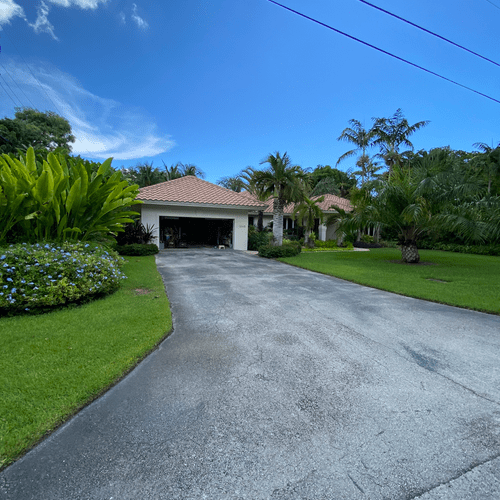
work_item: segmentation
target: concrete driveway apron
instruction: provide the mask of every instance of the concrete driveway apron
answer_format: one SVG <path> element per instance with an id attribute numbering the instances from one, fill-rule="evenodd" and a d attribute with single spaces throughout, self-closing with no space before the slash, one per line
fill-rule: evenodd
<path id="1" fill-rule="evenodd" d="M 0 499 L 11 499 L 500 499 L 500 317 L 402 297 L 263 259 L 245 253 L 219 250 L 163 251 L 156 259 L 173 309 L 174 333 L 124 380 L 0 475 Z"/>

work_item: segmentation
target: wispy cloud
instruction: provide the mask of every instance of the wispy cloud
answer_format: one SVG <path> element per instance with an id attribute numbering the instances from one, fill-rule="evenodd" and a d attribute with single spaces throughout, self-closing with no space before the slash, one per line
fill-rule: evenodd
<path id="1" fill-rule="evenodd" d="M 58 39 L 54 32 L 54 27 L 48 19 L 49 7 L 42 1 L 37 9 L 37 18 L 35 23 L 28 23 L 34 30 L 36 34 L 44 32 L 50 34 L 55 40 L 59 40 Z"/>
<path id="2" fill-rule="evenodd" d="M 64 7 L 70 7 L 75 6 L 79 7 L 83 9 L 96 9 L 101 4 L 105 4 L 109 0 L 48 0 L 50 3 Z"/>
<path id="3" fill-rule="evenodd" d="M 121 24 L 126 24 L 126 17 L 124 12 L 123 11 L 119 13 L 119 17 Z"/>
<path id="4" fill-rule="evenodd" d="M 132 7 L 132 18 L 136 23 L 139 28 L 144 29 L 148 29 L 149 25 L 146 21 L 137 14 L 137 5 L 134 3 Z"/>
<path id="5" fill-rule="evenodd" d="M 26 19 L 23 8 L 17 4 L 12 0 L 0 0 L 0 26 L 3 24 L 9 23 L 12 18 L 16 17 L 20 17 Z"/>
<path id="6" fill-rule="evenodd" d="M 101 160 L 110 157 L 120 160 L 129 160 L 153 156 L 168 151 L 176 144 L 169 135 L 159 133 L 156 123 L 143 109 L 127 107 L 114 100 L 100 97 L 88 91 L 73 77 L 48 64 L 30 64 L 31 70 L 37 78 L 38 83 L 24 64 L 11 60 L 3 63 L 9 76 L 13 78 L 22 90 L 18 95 L 22 103 L 28 106 L 32 103 L 40 110 L 52 110 L 69 120 L 76 140 L 72 148 L 74 154 L 80 154 L 85 157 Z M 13 116 L 13 109 L 6 103 L 0 101 L 0 116 Z"/>

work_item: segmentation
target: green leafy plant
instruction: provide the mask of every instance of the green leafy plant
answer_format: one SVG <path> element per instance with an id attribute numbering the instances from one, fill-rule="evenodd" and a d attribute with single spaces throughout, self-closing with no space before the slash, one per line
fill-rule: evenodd
<path id="1" fill-rule="evenodd" d="M 80 302 L 110 293 L 117 289 L 124 276 L 120 270 L 122 260 L 114 251 L 95 243 L 72 243 L 66 242 L 61 244 L 48 243 L 42 244 L 19 244 L 0 249 L 0 316 L 29 312 L 45 311 L 49 308 L 73 302 Z"/>
<path id="2" fill-rule="evenodd" d="M 260 246 L 268 245 L 273 236 L 272 233 L 265 231 L 258 232 L 253 225 L 249 227 L 248 244 L 248 250 L 259 250 Z"/>
<path id="3" fill-rule="evenodd" d="M 131 206 L 138 203 L 135 199 L 138 193 L 138 185 L 129 186 L 127 182 L 121 180 L 121 173 L 111 171 L 111 158 L 102 163 L 96 171 L 92 169 L 92 165 L 79 158 L 74 158 L 66 155 L 49 153 L 42 162 L 36 160 L 34 149 L 29 148 L 26 155 L 21 154 L 17 159 L 4 154 L 0 159 L 0 219 L 3 223 L 0 229 L 0 243 L 11 240 L 14 234 L 18 239 L 27 242 L 78 240 L 86 240 L 107 237 L 109 233 L 121 231 L 124 223 L 133 222 L 132 216 L 138 214 L 129 210 Z"/>
<path id="4" fill-rule="evenodd" d="M 267 258 L 276 258 L 293 257 L 298 255 L 301 251 L 301 247 L 299 243 L 293 242 L 288 244 L 284 244 L 281 246 L 266 245 L 259 248 L 259 256 Z"/>

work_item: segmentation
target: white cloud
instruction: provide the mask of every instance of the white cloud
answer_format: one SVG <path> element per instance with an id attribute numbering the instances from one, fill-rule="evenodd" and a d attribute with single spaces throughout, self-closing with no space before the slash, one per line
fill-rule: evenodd
<path id="1" fill-rule="evenodd" d="M 121 24 L 126 24 L 126 17 L 124 12 L 120 12 L 119 16 Z"/>
<path id="2" fill-rule="evenodd" d="M 17 4 L 12 0 L 0 0 L 0 26 L 5 23 L 9 23 L 13 17 L 20 17 L 26 19 L 23 8 Z"/>
<path id="3" fill-rule="evenodd" d="M 28 23 L 34 30 L 36 34 L 43 32 L 50 34 L 55 40 L 59 40 L 58 39 L 54 32 L 54 27 L 48 19 L 49 8 L 43 0 L 37 8 L 37 18 L 34 24 Z"/>
<path id="4" fill-rule="evenodd" d="M 27 106 L 33 105 L 43 111 L 50 109 L 63 116 L 70 122 L 76 140 L 72 147 L 73 153 L 86 157 L 101 160 L 112 156 L 117 160 L 129 160 L 153 156 L 167 151 L 176 145 L 169 135 L 159 133 L 155 121 L 142 109 L 131 109 L 114 100 L 100 97 L 88 91 L 73 77 L 48 64 L 29 64 L 40 84 L 35 80 L 25 65 L 7 60 L 4 64 L 8 73 L 19 85 L 22 90 L 17 93 L 20 100 Z M 11 116 L 14 112 L 7 102 L 0 102 L 0 116 Z"/>
<path id="5" fill-rule="evenodd" d="M 79 7 L 83 9 L 95 9 L 99 7 L 99 4 L 105 4 L 109 0 L 47 0 L 52 3 L 59 6 L 66 7 L 70 7 L 75 6 Z"/>
<path id="6" fill-rule="evenodd" d="M 132 18 L 136 23 L 139 28 L 143 29 L 147 29 L 149 26 L 147 22 L 139 16 L 137 14 L 137 6 L 134 2 L 132 9 Z"/>

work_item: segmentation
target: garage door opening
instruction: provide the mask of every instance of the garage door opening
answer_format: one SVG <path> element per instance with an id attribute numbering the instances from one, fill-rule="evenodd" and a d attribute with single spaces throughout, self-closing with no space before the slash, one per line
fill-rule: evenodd
<path id="1" fill-rule="evenodd" d="M 173 217 L 160 216 L 160 243 L 163 243 L 164 248 L 209 247 L 214 247 L 222 245 L 229 248 L 233 248 L 233 219 L 225 219 L 195 218 L 180 217 L 178 218 Z"/>

